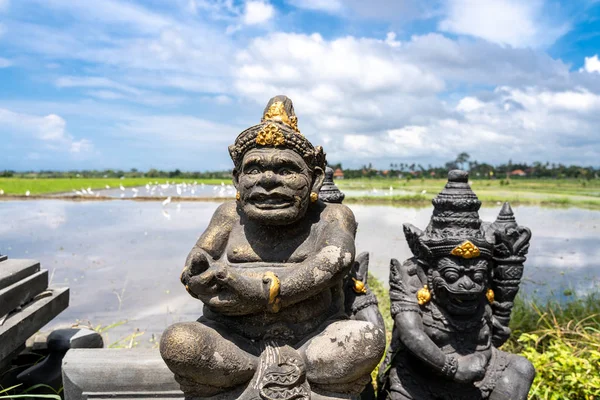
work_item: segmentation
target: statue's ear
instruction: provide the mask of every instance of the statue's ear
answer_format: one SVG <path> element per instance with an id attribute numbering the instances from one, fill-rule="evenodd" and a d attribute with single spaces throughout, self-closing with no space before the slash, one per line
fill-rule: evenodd
<path id="1" fill-rule="evenodd" d="M 318 194 L 323 184 L 325 175 L 324 171 L 322 168 L 318 166 L 314 168 L 313 175 L 313 179 L 312 192 L 314 192 Z"/>
<path id="2" fill-rule="evenodd" d="M 431 252 L 429 248 L 421 240 L 421 236 L 423 235 L 423 231 L 411 224 L 405 223 L 407 224 L 403 224 L 404 233 L 408 244 L 414 256 L 422 262 L 426 262 L 427 259 L 431 256 Z"/>
<path id="3" fill-rule="evenodd" d="M 239 183 L 239 173 L 237 169 L 238 168 L 234 168 L 232 172 L 233 178 L 233 183 L 237 190 Z"/>

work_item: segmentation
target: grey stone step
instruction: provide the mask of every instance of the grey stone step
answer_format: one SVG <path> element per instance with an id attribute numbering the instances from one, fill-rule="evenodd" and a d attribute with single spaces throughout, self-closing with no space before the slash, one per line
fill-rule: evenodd
<path id="1" fill-rule="evenodd" d="M 158 349 L 73 349 L 68 351 L 63 361 L 63 380 L 65 400 L 112 399 L 130 400 L 137 399 L 183 399 L 184 395 L 180 390 L 172 372 L 168 369 L 161 357 Z"/>
<path id="2" fill-rule="evenodd" d="M 0 316 L 3 316 L 14 310 L 18 307 L 28 302 L 43 291 L 47 289 L 48 283 L 48 270 L 42 270 L 15 283 L 0 290 Z"/>
<path id="3" fill-rule="evenodd" d="M 1 290 L 19 281 L 28 276 L 32 275 L 40 270 L 40 264 L 37 260 L 15 259 L 7 259 L 0 262 L 0 290 Z"/>
<path id="4" fill-rule="evenodd" d="M 28 304 L 20 311 L 8 317 L 0 327 L 0 362 L 5 359 L 14 352 L 14 350 L 24 345 L 26 340 L 61 312 L 68 307 L 69 299 L 69 288 L 55 288 L 49 290 L 49 296 L 41 298 Z"/>

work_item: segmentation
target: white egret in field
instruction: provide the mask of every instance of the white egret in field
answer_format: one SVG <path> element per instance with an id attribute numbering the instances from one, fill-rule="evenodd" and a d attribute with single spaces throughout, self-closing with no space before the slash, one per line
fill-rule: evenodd
<path id="1" fill-rule="evenodd" d="M 30 192 L 28 189 L 25 194 L 27 197 L 30 196 Z"/>
<path id="2" fill-rule="evenodd" d="M 423 195 L 427 193 L 427 191 L 426 190 L 422 190 L 421 193 L 421 195 Z"/>
<path id="3" fill-rule="evenodd" d="M 0 189 L 0 195 L 4 195 L 4 190 Z"/>
<path id="4" fill-rule="evenodd" d="M 109 185 L 105 185 L 106 190 L 107 189 L 110 189 L 110 186 Z"/>
<path id="5" fill-rule="evenodd" d="M 120 189 L 121 191 L 125 191 L 125 189 L 123 185 L 121 183 L 120 185 Z"/>
<path id="6" fill-rule="evenodd" d="M 171 201 L 171 196 L 170 196 L 162 202 L 163 207 L 164 206 L 168 205 Z"/>
<path id="7" fill-rule="evenodd" d="M 182 190 L 180 185 L 177 185 L 176 188 L 177 195 L 180 196 L 182 194 Z"/>

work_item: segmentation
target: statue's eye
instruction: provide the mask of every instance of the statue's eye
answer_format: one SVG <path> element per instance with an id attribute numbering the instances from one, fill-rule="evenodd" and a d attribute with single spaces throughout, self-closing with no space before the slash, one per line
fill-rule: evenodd
<path id="1" fill-rule="evenodd" d="M 449 271 L 445 273 L 444 276 L 447 282 L 452 283 L 458 280 L 459 276 L 457 272 L 453 271 Z"/>
<path id="2" fill-rule="evenodd" d="M 279 170 L 279 174 L 282 175 L 286 176 L 287 175 L 291 175 L 293 173 L 290 169 L 284 168 L 283 168 Z"/>
<path id="3" fill-rule="evenodd" d="M 484 279 L 484 275 L 483 272 L 476 272 L 473 276 L 473 280 L 478 283 L 482 283 Z"/>
<path id="4" fill-rule="evenodd" d="M 252 175 L 259 174 L 260 172 L 260 170 L 256 167 L 251 167 L 245 172 L 248 174 Z"/>

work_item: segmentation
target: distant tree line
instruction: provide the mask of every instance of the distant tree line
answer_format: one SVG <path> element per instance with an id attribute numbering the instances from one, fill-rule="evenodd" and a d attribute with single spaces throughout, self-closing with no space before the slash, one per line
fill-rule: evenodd
<path id="1" fill-rule="evenodd" d="M 461 169 L 469 171 L 471 179 L 478 179 L 532 178 L 575 179 L 598 179 L 600 175 L 600 167 L 572 165 L 565 165 L 561 163 L 540 162 L 526 163 L 513 163 L 511 159 L 507 163 L 496 165 L 472 160 L 468 153 L 462 152 L 455 159 L 447 162 L 442 166 L 425 165 L 414 163 L 391 163 L 388 169 L 382 170 L 373 168 L 371 163 L 358 169 L 344 169 L 340 163 L 330 165 L 334 170 L 338 168 L 342 169 L 345 179 L 382 177 L 393 178 L 424 178 L 443 178 L 447 176 L 448 171 L 455 169 Z"/>
<path id="2" fill-rule="evenodd" d="M 346 179 L 384 177 L 382 178 L 429 179 L 445 178 L 449 170 L 456 169 L 469 170 L 471 179 L 540 178 L 564 179 L 568 178 L 581 179 L 598 179 L 600 175 L 600 167 L 571 165 L 567 166 L 561 163 L 540 162 L 526 163 L 513 163 L 511 159 L 507 163 L 496 165 L 472 160 L 468 153 L 462 152 L 455 159 L 447 162 L 442 166 L 436 166 L 402 162 L 390 164 L 389 169 L 376 169 L 370 163 L 357 169 L 344 169 L 341 163 L 329 165 L 334 169 L 340 168 L 343 172 Z M 139 171 L 134 168 L 127 171 L 116 169 L 92 170 L 54 171 L 49 170 L 18 172 L 8 170 L 0 171 L 0 177 L 72 178 L 143 178 L 216 179 L 231 179 L 232 170 L 198 172 L 182 171 L 178 169 L 171 171 L 158 170 L 153 168 L 146 172 Z"/>
<path id="3" fill-rule="evenodd" d="M 146 172 L 139 171 L 134 168 L 127 171 L 117 169 L 95 170 L 84 170 L 56 171 L 48 170 L 19 172 L 7 170 L 0 172 L 0 177 L 20 177 L 25 178 L 29 177 L 44 178 L 139 178 L 168 178 L 191 179 L 230 179 L 232 174 L 232 170 L 199 172 L 197 171 L 182 171 L 178 169 L 171 171 L 152 169 Z"/>

